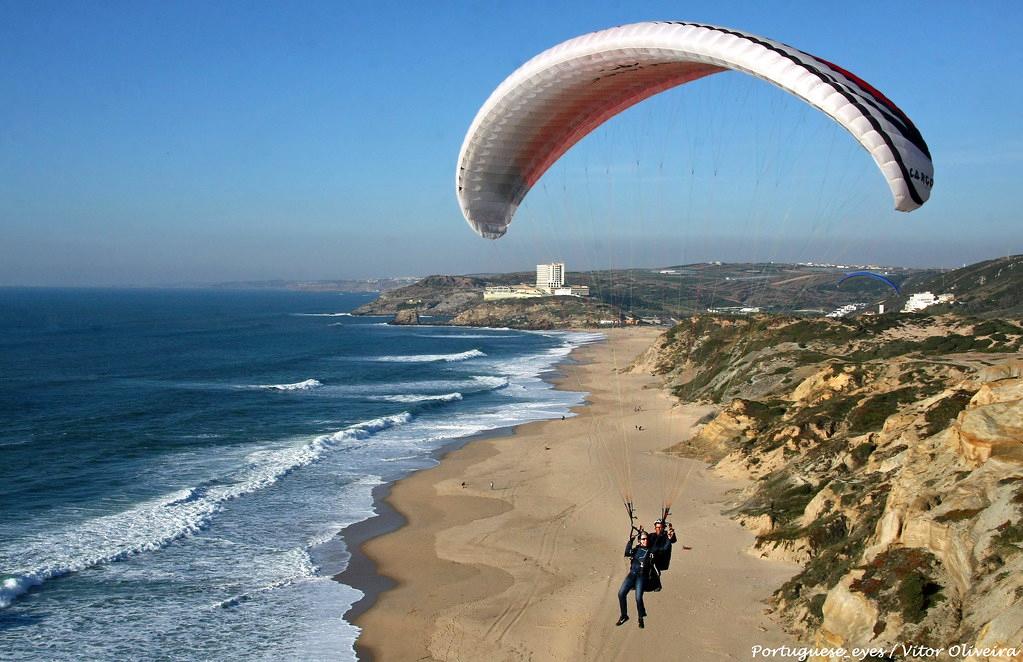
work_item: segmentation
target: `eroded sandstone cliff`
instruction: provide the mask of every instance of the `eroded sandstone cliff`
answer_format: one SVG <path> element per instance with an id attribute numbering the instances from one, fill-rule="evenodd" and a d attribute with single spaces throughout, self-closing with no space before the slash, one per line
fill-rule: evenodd
<path id="1" fill-rule="evenodd" d="M 719 403 L 718 413 L 691 439 L 669 450 L 714 461 L 718 473 L 753 480 L 733 514 L 757 536 L 751 553 L 798 562 L 804 569 L 775 592 L 774 609 L 790 630 L 806 642 L 827 646 L 892 648 L 904 642 L 942 647 L 965 643 L 980 648 L 1023 647 L 1023 357 L 1019 323 L 947 317 L 884 316 L 856 321 L 832 320 L 694 318 L 674 328 L 637 366 L 660 372 L 678 397 Z M 929 659 L 1021 659 L 995 656 L 949 656 Z M 917 659 L 897 653 L 893 659 Z"/>

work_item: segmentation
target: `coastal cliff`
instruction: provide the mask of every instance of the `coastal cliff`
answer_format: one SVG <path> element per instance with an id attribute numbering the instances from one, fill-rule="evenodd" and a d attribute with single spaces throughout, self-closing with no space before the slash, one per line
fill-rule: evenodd
<path id="1" fill-rule="evenodd" d="M 419 316 L 415 308 L 408 308 L 404 309 L 398 310 L 390 324 L 395 325 L 417 325 L 420 323 Z"/>
<path id="2" fill-rule="evenodd" d="M 772 604 L 787 629 L 810 645 L 891 648 L 904 643 L 941 647 L 963 644 L 982 648 L 1023 647 L 1023 326 L 1014 322 L 945 316 L 937 318 L 901 315 L 847 320 L 695 317 L 671 329 L 633 368 L 660 374 L 677 398 L 719 405 L 694 437 L 668 450 L 713 461 L 719 474 L 753 481 L 731 513 L 756 535 L 751 554 L 801 563 L 804 570 L 776 590 Z M 953 659 L 1021 659 L 977 654 Z M 917 659 L 903 652 L 895 659 Z"/>
<path id="3" fill-rule="evenodd" d="M 516 299 L 485 302 L 460 313 L 449 322 L 454 325 L 465 326 L 501 327 L 524 329 L 592 328 L 601 326 L 601 320 L 609 321 L 618 320 L 618 315 L 611 306 L 595 300 L 565 296 L 528 299 Z"/>
<path id="4" fill-rule="evenodd" d="M 462 276 L 430 276 L 411 286 L 384 293 L 377 299 L 356 309 L 354 315 L 394 315 L 393 324 L 409 324 L 420 323 L 419 316 L 435 317 L 437 321 L 460 326 L 501 327 L 525 329 L 594 328 L 610 321 L 619 319 L 620 315 L 613 307 L 596 299 L 565 296 L 484 301 L 482 294 L 485 282 L 477 278 Z M 415 311 L 417 322 L 411 322 L 409 311 Z"/>
<path id="5" fill-rule="evenodd" d="M 398 311 L 409 306 L 416 306 L 420 315 L 431 315 L 452 316 L 483 301 L 484 281 L 473 277 L 434 275 L 425 278 L 411 285 L 382 293 L 377 299 L 359 307 L 352 312 L 356 315 L 374 315 L 389 316 L 396 315 Z"/>

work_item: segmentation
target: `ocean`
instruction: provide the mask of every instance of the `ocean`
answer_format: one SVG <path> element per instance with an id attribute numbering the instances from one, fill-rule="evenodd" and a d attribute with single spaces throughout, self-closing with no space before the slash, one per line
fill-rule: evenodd
<path id="1" fill-rule="evenodd" d="M 555 390 L 543 379 L 577 346 L 601 338 L 596 334 L 443 327 L 392 327 L 382 318 L 353 317 L 348 313 L 373 295 L 268 291 L 0 289 L 0 657 L 7 659 L 352 659 L 357 630 L 342 615 L 362 593 L 330 578 L 347 566 L 344 528 L 374 515 L 373 488 L 434 464 L 437 450 L 476 433 L 566 415 L 586 394 Z"/>

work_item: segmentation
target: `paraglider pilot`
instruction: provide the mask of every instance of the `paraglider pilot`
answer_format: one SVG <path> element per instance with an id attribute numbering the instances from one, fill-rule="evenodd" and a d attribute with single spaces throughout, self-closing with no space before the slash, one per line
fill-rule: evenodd
<path id="1" fill-rule="evenodd" d="M 625 549 L 624 556 L 630 558 L 630 569 L 619 590 L 618 595 L 621 616 L 615 625 L 620 626 L 629 620 L 627 609 L 627 597 L 630 590 L 635 590 L 639 627 L 643 629 L 646 613 L 643 600 L 644 589 L 650 585 L 652 577 L 655 573 L 653 552 L 649 545 L 649 538 L 647 532 L 640 530 L 638 536 L 638 545 L 634 546 L 635 536 L 630 537 Z"/>
<path id="2" fill-rule="evenodd" d="M 677 537 L 675 532 L 671 523 L 660 519 L 655 521 L 654 526 L 654 531 L 649 534 L 649 548 L 654 554 L 655 559 L 654 562 L 658 571 L 663 571 L 668 569 L 670 564 L 672 545 L 677 542 Z M 648 587 L 647 590 L 654 590 Z"/>

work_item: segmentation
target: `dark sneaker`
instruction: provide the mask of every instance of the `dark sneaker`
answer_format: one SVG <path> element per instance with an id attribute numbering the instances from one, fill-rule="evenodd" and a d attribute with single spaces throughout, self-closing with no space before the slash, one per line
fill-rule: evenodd
<path id="1" fill-rule="evenodd" d="M 616 626 L 620 626 L 629 620 L 629 617 L 626 615 L 622 615 L 619 619 L 616 624 Z"/>
<path id="2" fill-rule="evenodd" d="M 645 627 L 644 624 L 644 619 L 641 617 L 640 616 L 638 623 L 640 629 L 642 629 Z"/>

